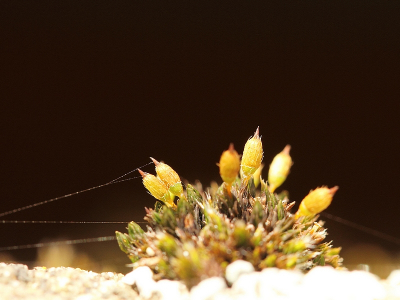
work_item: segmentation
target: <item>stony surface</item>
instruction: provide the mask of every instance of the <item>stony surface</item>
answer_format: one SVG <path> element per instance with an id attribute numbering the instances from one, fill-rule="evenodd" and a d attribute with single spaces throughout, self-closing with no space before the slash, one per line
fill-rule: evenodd
<path id="1" fill-rule="evenodd" d="M 241 260 L 238 260 L 234 262 L 227 266 L 225 273 L 226 280 L 227 280 L 229 284 L 233 284 L 241 275 L 254 272 L 254 268 L 252 264 L 249 262 Z"/>
<path id="2" fill-rule="evenodd" d="M 28 270 L 27 266 L 18 264 L 10 264 L 0 263 L 0 299 L 26 299 L 39 300 L 52 299 L 71 299 L 84 300 L 107 299 L 139 299 L 138 295 L 132 288 L 121 281 L 123 275 L 109 272 L 100 274 L 79 269 L 59 267 L 60 268 L 36 268 L 32 270 Z"/>
<path id="3" fill-rule="evenodd" d="M 0 263 L 0 300 L 19 299 L 40 299 L 61 300 L 66 299 L 89 300 L 104 299 L 165 300 L 221 300 L 262 299 L 331 300 L 339 299 L 344 300 L 400 300 L 400 270 L 393 271 L 386 280 L 381 280 L 373 274 L 363 271 L 337 271 L 330 267 L 317 267 L 306 274 L 296 271 L 290 271 L 271 268 L 258 272 L 251 271 L 245 261 L 230 265 L 228 274 L 229 280 L 217 277 L 204 280 L 190 291 L 181 282 L 166 280 L 154 281 L 150 269 L 146 267 L 141 267 L 126 275 L 111 273 L 99 273 L 70 268 L 36 268 L 30 271 L 25 265 Z M 233 282 L 229 288 L 227 282 Z"/>

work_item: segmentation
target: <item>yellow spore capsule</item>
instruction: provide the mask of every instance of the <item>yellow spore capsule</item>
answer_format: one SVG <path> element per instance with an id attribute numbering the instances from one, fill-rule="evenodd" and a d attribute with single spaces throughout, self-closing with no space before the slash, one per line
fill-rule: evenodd
<path id="1" fill-rule="evenodd" d="M 179 176 L 170 166 L 166 164 L 161 162 L 161 163 L 154 159 L 150 157 L 155 165 L 156 167 L 156 172 L 158 176 L 165 184 L 173 195 L 177 196 L 180 198 L 185 198 L 184 194 L 183 193 L 183 187 Z"/>
<path id="2" fill-rule="evenodd" d="M 138 170 L 139 172 L 143 178 L 143 183 L 146 188 L 150 193 L 153 196 L 157 199 L 163 202 L 168 206 L 170 207 L 175 206 L 172 199 L 171 199 L 168 188 L 164 182 L 155 176 L 151 174 L 144 172 L 139 169 Z"/>
<path id="3" fill-rule="evenodd" d="M 263 152 L 261 139 L 259 136 L 259 127 L 257 129 L 253 137 L 252 137 L 246 142 L 243 153 L 241 164 L 241 169 L 245 180 L 248 180 L 256 171 L 260 167 L 262 160 L 263 156 Z"/>
<path id="4" fill-rule="evenodd" d="M 332 200 L 334 195 L 339 188 L 340 187 L 336 186 L 330 189 L 326 187 L 317 188 L 309 193 L 302 201 L 298 210 L 295 215 L 295 218 L 298 218 L 302 216 L 312 216 L 321 212 L 327 208 L 330 204 Z"/>
<path id="5" fill-rule="evenodd" d="M 224 151 L 221 156 L 219 164 L 220 174 L 221 177 L 223 181 L 229 185 L 231 185 L 239 174 L 240 166 L 240 157 L 236 150 L 235 151 L 233 143 L 231 143 L 228 150 Z"/>
<path id="6" fill-rule="evenodd" d="M 283 151 L 276 155 L 273 160 L 271 164 L 269 169 L 268 180 L 270 192 L 274 192 L 276 188 L 280 186 L 286 179 L 290 171 L 290 167 L 291 167 L 293 163 L 291 158 L 289 154 L 291 147 L 292 146 L 288 145 L 283 149 Z"/>

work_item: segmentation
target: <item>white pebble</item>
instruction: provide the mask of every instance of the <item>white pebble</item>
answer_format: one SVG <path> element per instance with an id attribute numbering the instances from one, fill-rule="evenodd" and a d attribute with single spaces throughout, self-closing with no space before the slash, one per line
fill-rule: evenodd
<path id="1" fill-rule="evenodd" d="M 386 295 L 386 292 L 383 285 L 379 281 L 378 277 L 368 272 L 362 271 L 340 271 L 327 266 L 323 267 L 316 267 L 309 272 L 305 277 L 301 286 L 301 294 L 306 295 L 307 291 L 313 290 L 313 296 L 310 295 L 310 300 L 315 299 L 321 299 L 320 295 L 324 295 L 323 299 L 344 300 L 348 299 L 355 300 L 375 300 L 384 299 Z"/>
<path id="2" fill-rule="evenodd" d="M 136 284 L 140 294 L 140 296 L 146 299 L 150 299 L 153 294 L 153 293 L 157 291 L 157 283 L 151 278 L 144 278 L 136 280 Z"/>
<path id="3" fill-rule="evenodd" d="M 153 273 L 150 268 L 146 266 L 142 266 L 137 268 L 123 277 L 120 281 L 124 283 L 130 285 L 136 284 L 140 294 L 143 298 L 150 298 L 152 295 L 156 290 L 156 282 L 152 279 Z"/>
<path id="4" fill-rule="evenodd" d="M 245 295 L 251 299 L 255 298 L 260 296 L 259 288 L 260 282 L 260 272 L 252 272 L 254 273 L 245 274 L 241 275 L 233 284 L 232 286 L 232 290 L 234 294 Z"/>
<path id="5" fill-rule="evenodd" d="M 135 284 L 138 279 L 140 280 L 141 278 L 148 279 L 150 278 L 151 279 L 153 275 L 153 273 L 150 268 L 146 266 L 142 266 L 137 268 L 131 272 L 125 275 L 121 280 L 124 283 L 131 285 Z"/>
<path id="6" fill-rule="evenodd" d="M 223 290 L 227 287 L 226 283 L 224 279 L 220 277 L 213 277 L 204 280 L 200 282 L 197 286 L 193 287 L 190 293 L 190 299 L 193 300 L 205 300 L 212 296 L 213 295 Z"/>
<path id="7" fill-rule="evenodd" d="M 121 279 L 121 283 L 122 282 L 128 285 L 133 285 L 135 282 L 136 276 L 132 273 L 134 272 L 131 272 L 127 274 Z"/>
<path id="8" fill-rule="evenodd" d="M 392 286 L 396 286 L 400 285 L 400 270 L 395 270 L 391 272 L 387 279 L 387 283 Z"/>
<path id="9" fill-rule="evenodd" d="M 362 271 L 352 271 L 350 277 L 350 281 L 352 285 L 352 289 L 353 299 L 366 300 L 373 300 L 384 299 L 386 295 L 385 290 L 383 286 L 379 281 L 378 277 L 368 272 Z"/>
<path id="10" fill-rule="evenodd" d="M 154 256 L 155 255 L 155 251 L 150 247 L 147 247 L 146 252 L 149 256 Z"/>
<path id="11" fill-rule="evenodd" d="M 387 299 L 400 299 L 400 270 L 395 270 L 391 272 L 386 281 L 384 281 L 384 283 L 388 293 L 387 297 L 389 298 Z"/>
<path id="12" fill-rule="evenodd" d="M 156 289 L 161 295 L 161 299 L 164 300 L 189 299 L 189 293 L 185 285 L 181 282 L 164 279 L 157 282 Z"/>
<path id="13" fill-rule="evenodd" d="M 343 300 L 348 299 L 347 287 L 348 281 L 348 271 L 336 271 L 333 267 L 327 266 L 317 266 L 308 272 L 304 277 L 301 286 L 301 290 L 300 292 L 303 296 L 308 294 L 310 300 L 330 299 L 339 299 Z M 314 291 L 311 294 L 310 291 Z"/>
<path id="14" fill-rule="evenodd" d="M 274 288 L 273 287 L 275 284 L 276 278 L 279 272 L 279 268 L 266 268 L 260 272 L 260 282 L 263 283 L 259 285 L 259 293 L 261 298 L 264 299 L 274 299 L 277 295 Z"/>
<path id="15" fill-rule="evenodd" d="M 267 268 L 262 271 L 260 277 L 260 282 L 262 282 L 259 289 L 260 291 L 260 296 L 263 298 L 268 298 L 273 297 L 279 295 L 279 296 L 294 297 L 298 295 L 299 291 L 299 285 L 302 280 L 304 275 L 299 271 L 295 270 L 282 270 L 275 268 Z"/>
<path id="16" fill-rule="evenodd" d="M 243 274 L 247 274 L 253 272 L 254 272 L 254 268 L 252 264 L 246 261 L 242 260 L 238 260 L 228 265 L 226 269 L 225 276 L 227 280 L 230 284 L 232 284 Z"/>

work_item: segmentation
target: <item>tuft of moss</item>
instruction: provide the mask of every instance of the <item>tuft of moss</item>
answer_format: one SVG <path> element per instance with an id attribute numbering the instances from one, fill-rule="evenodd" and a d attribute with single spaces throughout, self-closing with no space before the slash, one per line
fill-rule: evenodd
<path id="1" fill-rule="evenodd" d="M 300 205 L 301 209 L 295 214 L 290 213 L 295 202 L 290 202 L 286 191 L 279 194 L 272 192 L 285 180 L 292 162 L 290 157 L 278 165 L 271 164 L 270 171 L 285 175 L 279 177 L 279 183 L 274 182 L 270 185 L 259 177 L 262 167 L 260 158 L 262 154 L 261 141 L 257 130 L 253 138 L 246 144 L 240 172 L 236 155 L 232 159 L 233 166 L 229 166 L 229 159 L 221 158 L 220 173 L 223 179 L 230 178 L 219 186 L 213 182 L 205 191 L 199 181 L 194 185 L 187 183 L 176 204 L 170 202 L 156 202 L 154 209 L 146 208 L 145 219 L 148 223 L 146 232 L 135 222 L 128 223 L 128 233 L 116 232 L 118 243 L 122 251 L 126 253 L 135 267 L 146 265 L 152 269 L 156 279 L 164 278 L 184 281 L 190 288 L 205 278 L 224 275 L 226 267 L 232 262 L 238 260 L 245 260 L 253 264 L 255 271 L 270 267 L 307 271 L 316 266 L 329 265 L 339 269 L 342 265 L 342 259 L 339 255 L 340 248 L 332 248 L 331 242 L 324 242 L 327 232 L 322 221 L 318 221 L 318 213 L 329 205 L 337 186 L 331 189 L 321 188 L 310 193 Z M 225 171 L 223 167 L 230 171 L 229 176 L 223 176 Z M 236 170 L 235 178 L 232 182 L 232 170 Z M 258 148 L 253 151 L 249 142 Z M 163 182 L 162 174 L 157 174 Z M 178 174 L 176 181 L 180 183 Z M 287 149 L 284 155 L 289 155 Z M 314 207 L 321 207 L 320 211 Z M 257 144 L 252 140 L 256 138 Z"/>

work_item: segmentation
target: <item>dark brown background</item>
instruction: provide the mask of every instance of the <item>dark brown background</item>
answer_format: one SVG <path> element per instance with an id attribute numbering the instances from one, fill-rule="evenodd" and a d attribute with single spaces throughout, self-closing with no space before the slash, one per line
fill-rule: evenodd
<path id="1" fill-rule="evenodd" d="M 215 162 L 232 141 L 240 153 L 246 141 L 259 125 L 264 145 L 264 162 L 268 165 L 274 156 L 289 142 L 292 146 L 292 156 L 295 163 L 288 179 L 283 186 L 297 203 L 313 188 L 322 185 L 341 186 L 328 212 L 400 238 L 399 232 L 399 95 L 400 12 L 398 1 L 104 1 L 15 1 L 0 1 L 0 66 L 1 192 L 0 211 L 5 211 L 105 183 L 149 161 L 149 155 L 170 164 L 181 176 L 191 181 L 199 178 L 205 184 L 220 179 Z M 5 217 L 9 220 L 34 220 L 121 221 L 142 220 L 145 206 L 152 206 L 154 202 L 137 179 L 76 196 Z M 36 243 L 44 238 L 71 239 L 113 235 L 115 230 L 124 231 L 124 225 L 4 225 L 0 226 L 1 246 Z M 357 244 L 375 243 L 396 262 L 399 246 L 327 220 L 331 240 L 346 251 Z M 99 262 L 107 261 L 123 267 L 128 261 L 114 242 L 79 245 L 80 251 L 86 251 Z M 36 250 L 16 250 L 11 253 L 15 260 L 29 262 L 35 260 Z M 153 173 L 153 165 L 143 169 Z"/>

